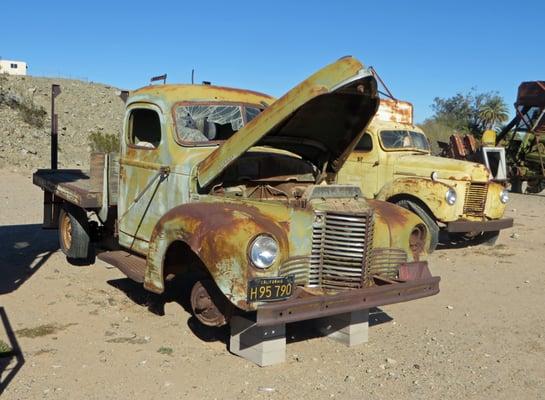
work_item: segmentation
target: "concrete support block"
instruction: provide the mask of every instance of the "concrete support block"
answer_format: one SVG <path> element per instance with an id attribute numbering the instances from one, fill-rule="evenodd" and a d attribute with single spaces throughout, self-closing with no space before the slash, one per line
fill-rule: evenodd
<path id="1" fill-rule="evenodd" d="M 321 318 L 315 320 L 315 325 L 319 333 L 348 346 L 353 346 L 368 342 L 368 330 L 369 310 L 365 310 L 360 310 L 342 314 Z"/>
<path id="2" fill-rule="evenodd" d="M 260 366 L 267 366 L 284 362 L 286 357 L 286 349 L 285 324 L 267 327 L 259 327 L 255 326 L 255 322 L 239 316 L 234 316 L 230 322 L 230 327 L 231 331 L 230 338 L 230 346 L 229 350 L 234 354 L 244 358 Z"/>

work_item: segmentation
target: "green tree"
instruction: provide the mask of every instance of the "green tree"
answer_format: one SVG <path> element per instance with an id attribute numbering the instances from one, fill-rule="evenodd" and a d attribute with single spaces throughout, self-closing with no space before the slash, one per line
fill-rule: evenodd
<path id="1" fill-rule="evenodd" d="M 501 124 L 507 121 L 509 117 L 508 108 L 504 100 L 500 96 L 496 95 L 491 98 L 482 105 L 479 110 L 479 116 L 482 121 L 487 129 L 492 129 L 496 128 Z"/>
<path id="2" fill-rule="evenodd" d="M 467 93 L 458 93 L 451 97 L 445 98 L 436 97 L 431 107 L 434 111 L 434 115 L 424 123 L 429 123 L 433 122 L 437 125 L 444 126 L 459 133 L 470 133 L 479 138 L 485 130 L 500 123 L 505 122 L 508 118 L 507 107 L 503 99 L 495 92 L 489 92 L 477 93 L 474 88 Z"/>

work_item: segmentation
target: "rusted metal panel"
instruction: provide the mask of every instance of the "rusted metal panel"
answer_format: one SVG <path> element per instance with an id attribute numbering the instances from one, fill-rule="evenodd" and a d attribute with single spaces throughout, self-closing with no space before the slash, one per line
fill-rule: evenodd
<path id="1" fill-rule="evenodd" d="M 379 107 L 375 116 L 375 119 L 383 121 L 395 122 L 399 123 L 413 125 L 413 105 L 409 102 L 397 100 L 387 99 L 380 99 Z"/>
<path id="2" fill-rule="evenodd" d="M 528 82 L 523 82 L 519 85 L 516 104 L 518 106 L 536 106 L 541 108 L 545 108 L 545 81 L 530 81 Z"/>
<path id="3" fill-rule="evenodd" d="M 512 227 L 513 225 L 513 218 L 504 218 L 502 219 L 479 221 L 466 221 L 460 220 L 451 222 L 447 224 L 447 232 L 484 232 L 495 231 Z"/>
<path id="4" fill-rule="evenodd" d="M 103 191 L 104 183 L 104 173 L 107 168 L 107 157 L 106 153 L 92 153 L 90 158 L 89 183 L 88 189 L 93 192 L 99 193 Z"/>

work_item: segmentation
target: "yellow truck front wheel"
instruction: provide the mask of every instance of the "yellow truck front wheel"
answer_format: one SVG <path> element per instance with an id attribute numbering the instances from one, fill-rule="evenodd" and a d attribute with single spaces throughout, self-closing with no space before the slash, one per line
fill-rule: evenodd
<path id="1" fill-rule="evenodd" d="M 425 224 L 428 229 L 430 236 L 430 242 L 429 253 L 433 252 L 437 246 L 439 241 L 439 227 L 432 216 L 425 210 L 423 206 L 419 205 L 416 201 L 406 199 L 402 199 L 395 202 L 395 204 L 411 211 L 420 217 Z"/>

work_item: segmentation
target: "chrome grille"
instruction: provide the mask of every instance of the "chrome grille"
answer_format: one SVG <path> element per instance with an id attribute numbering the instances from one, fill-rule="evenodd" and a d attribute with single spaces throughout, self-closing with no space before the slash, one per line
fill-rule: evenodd
<path id="1" fill-rule="evenodd" d="M 294 257 L 290 258 L 284 262 L 281 266 L 279 271 L 279 275 L 282 276 L 294 275 L 295 279 L 295 284 L 302 286 L 308 286 L 309 282 L 310 262 L 310 257 L 300 256 L 302 257 Z"/>
<path id="2" fill-rule="evenodd" d="M 399 266 L 402 264 L 407 262 L 407 254 L 403 249 L 387 248 L 375 248 L 370 252 L 369 261 L 369 275 L 375 275 L 384 276 L 392 279 L 397 277 L 399 272 Z"/>
<path id="3" fill-rule="evenodd" d="M 312 250 L 308 278 L 308 286 L 336 290 L 358 288 L 367 282 L 368 276 L 366 266 L 368 247 L 372 239 L 372 217 L 366 214 L 341 213 L 337 212 L 317 212 L 313 228 Z"/>
<path id="4" fill-rule="evenodd" d="M 483 216 L 486 202 L 488 187 L 488 183 L 471 183 L 467 185 L 466 190 L 464 204 L 464 214 L 475 216 Z"/>

